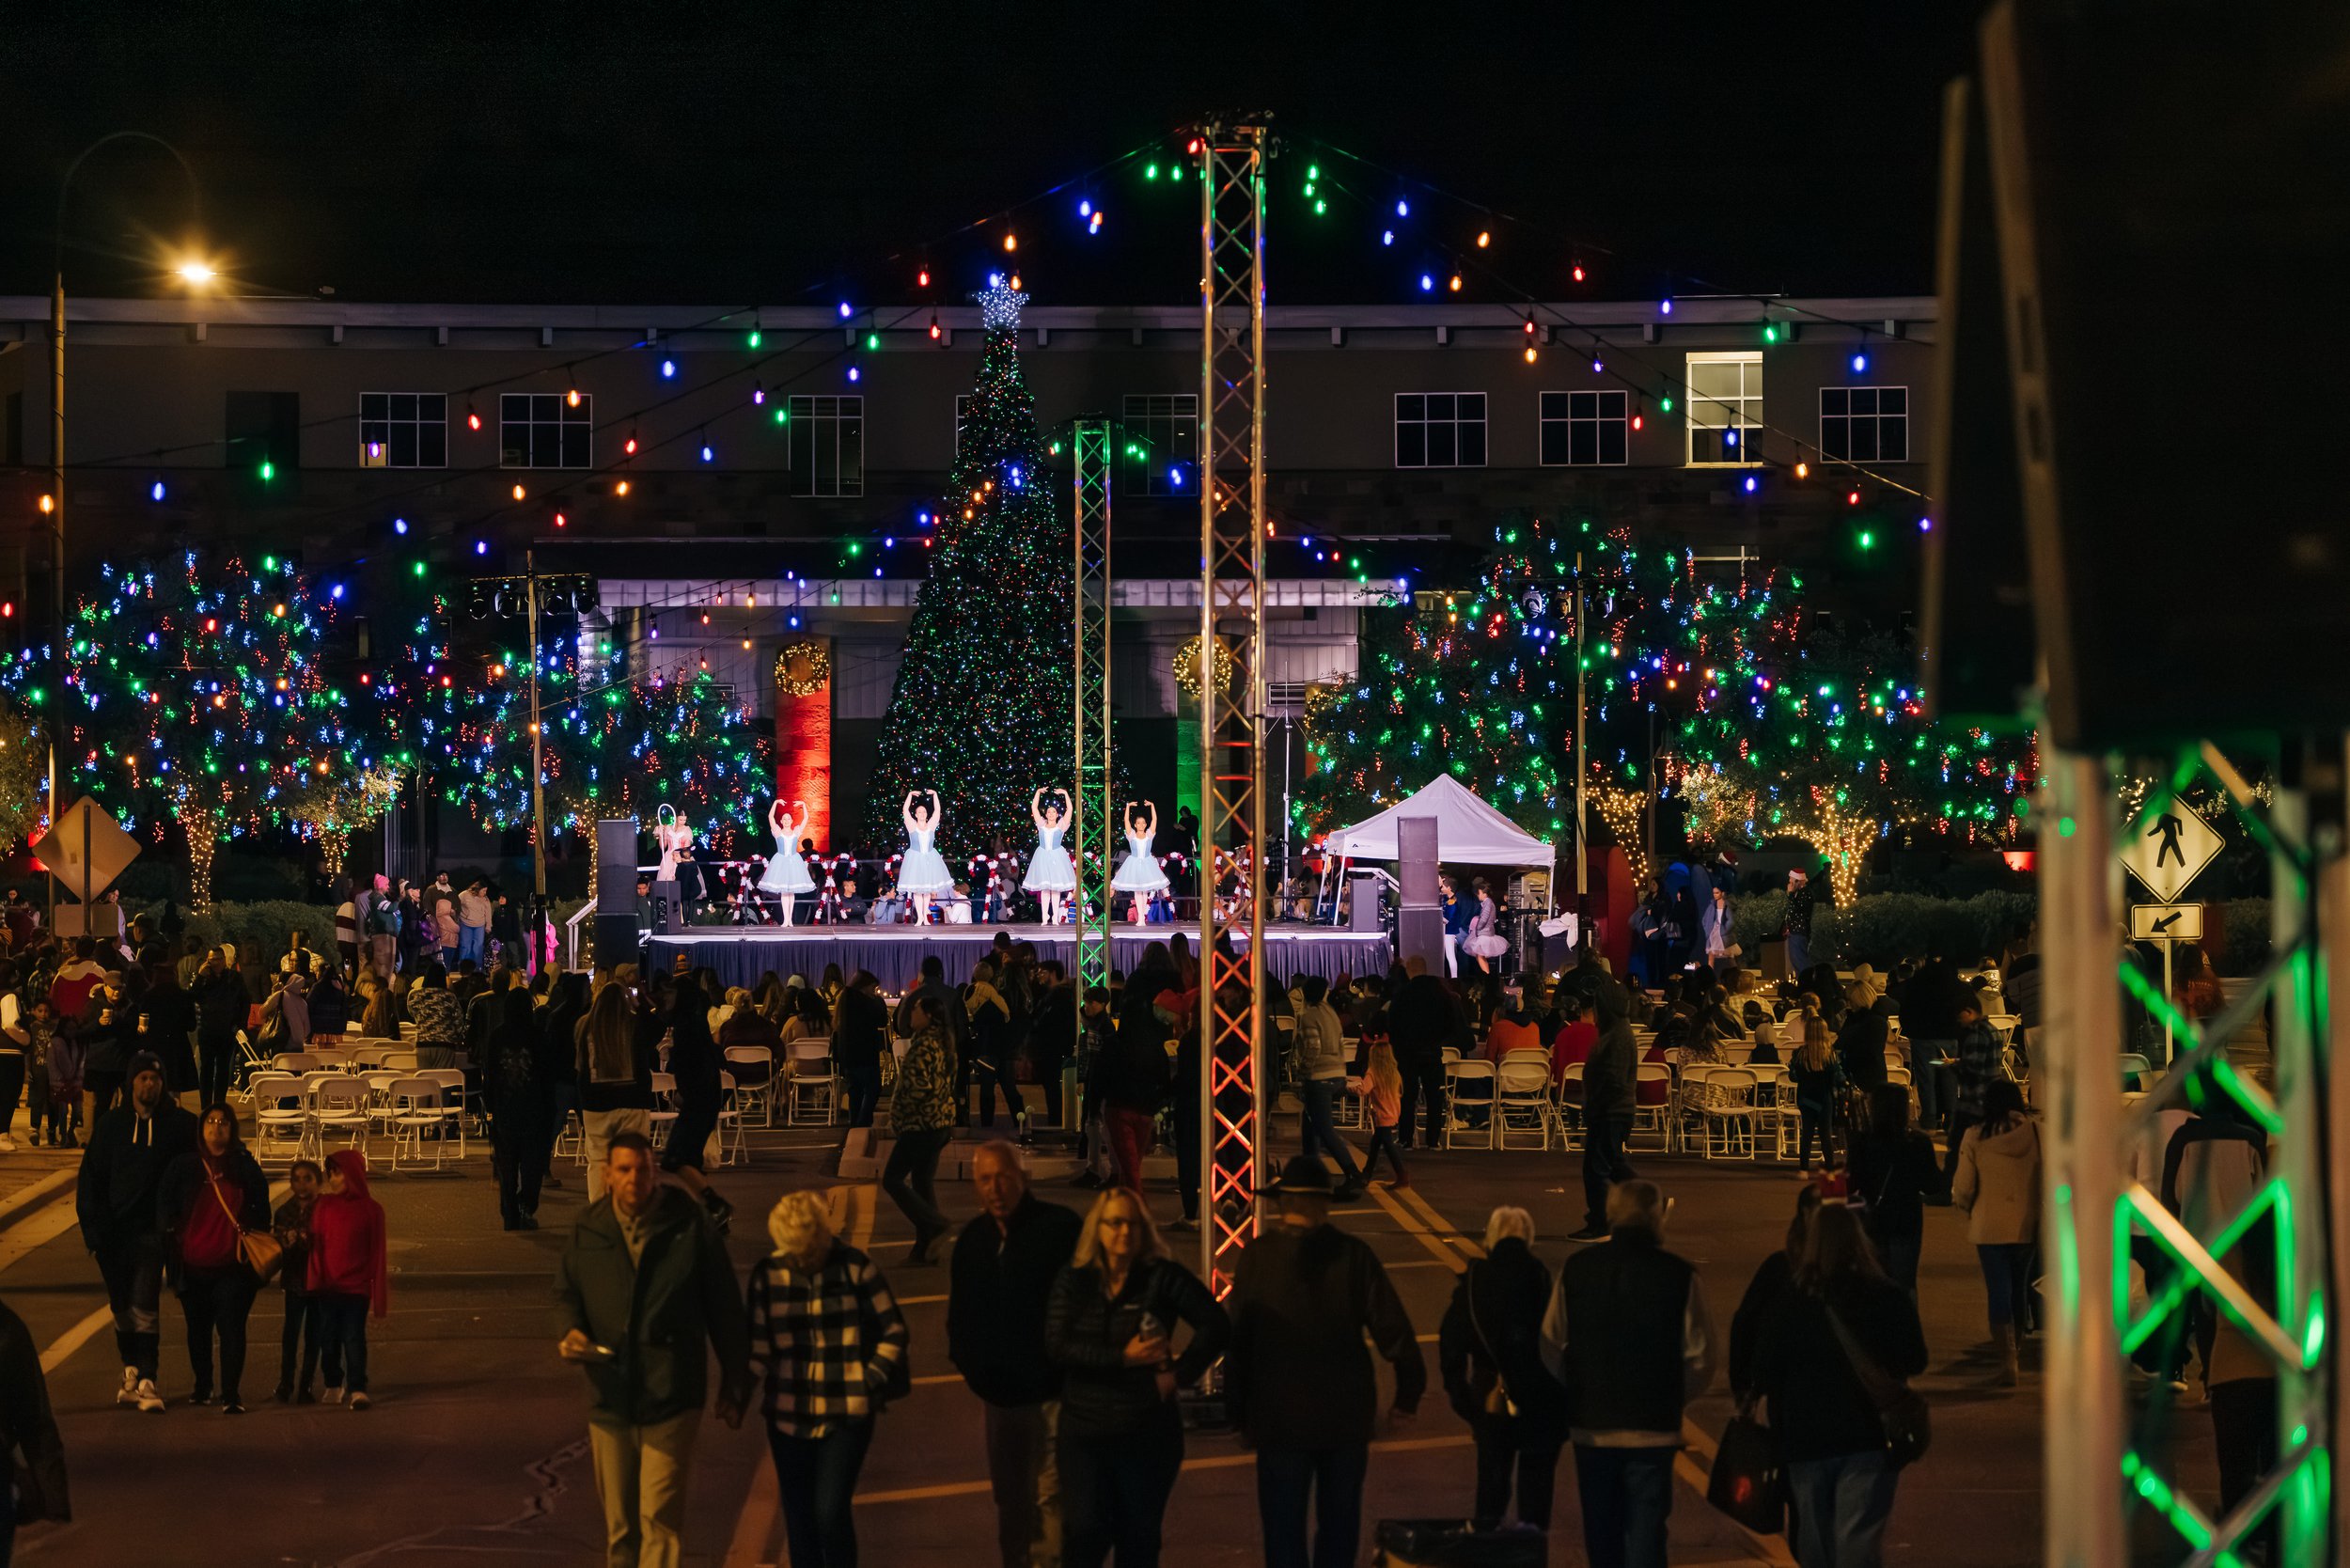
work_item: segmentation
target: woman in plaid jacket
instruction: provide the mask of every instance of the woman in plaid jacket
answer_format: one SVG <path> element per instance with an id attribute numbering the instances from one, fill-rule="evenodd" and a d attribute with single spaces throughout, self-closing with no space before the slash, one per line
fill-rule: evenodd
<path id="1" fill-rule="evenodd" d="M 837 1240 L 823 1200 L 806 1189 L 785 1195 L 770 1215 L 769 1229 L 776 1250 L 754 1266 L 748 1284 L 751 1376 L 760 1383 L 790 1548 L 789 1560 L 798 1568 L 840 1568 L 857 1561 L 851 1497 L 883 1403 L 908 1391 L 907 1328 L 884 1276 L 866 1254 Z"/>

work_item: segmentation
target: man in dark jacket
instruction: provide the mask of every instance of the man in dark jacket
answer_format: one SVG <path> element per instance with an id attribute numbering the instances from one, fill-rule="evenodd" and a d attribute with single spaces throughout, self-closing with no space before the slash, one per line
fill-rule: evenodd
<path id="1" fill-rule="evenodd" d="M 917 997 L 929 999 L 932 1017 L 946 1029 L 958 1063 L 968 1058 L 968 1015 L 959 992 L 944 980 L 942 962 L 933 954 L 921 959 L 918 984 L 908 990 L 900 1002 L 893 1020 L 894 1033 L 910 1037 L 913 1004 Z M 964 1120 L 968 1107 L 958 1107 L 958 1122 Z"/>
<path id="2" fill-rule="evenodd" d="M 1899 996 L 1898 1006 L 1904 1032 L 1910 1042 L 1913 1080 L 1919 1097 L 1920 1127 L 1930 1134 L 1945 1125 L 1951 1105 L 1953 1063 L 1960 1028 L 1958 1007 L 1966 990 L 1950 961 L 1935 955 L 1913 975 Z M 1951 1133 L 1951 1147 L 1955 1149 L 1958 1134 Z"/>
<path id="3" fill-rule="evenodd" d="M 1586 1242 L 1603 1240 L 1610 1233 L 1607 1219 L 1609 1191 L 1613 1185 L 1630 1180 L 1635 1175 L 1624 1152 L 1636 1109 L 1637 1045 L 1628 1019 L 1629 997 L 1607 971 L 1606 958 L 1599 958 L 1596 977 L 1584 981 L 1593 998 L 1598 1033 L 1585 1065 L 1583 1112 L 1586 1135 L 1582 1171 L 1587 1205 L 1586 1223 L 1568 1239 Z"/>
<path id="4" fill-rule="evenodd" d="M 177 1157 L 196 1147 L 197 1120 L 167 1098 L 163 1064 L 152 1052 L 140 1051 L 130 1059 L 126 1102 L 100 1118 L 92 1128 L 78 1174 L 77 1213 L 84 1242 L 98 1262 L 107 1293 L 123 1374 L 116 1401 L 153 1414 L 165 1408 L 156 1386 L 164 1249 L 158 1213 L 163 1174 Z"/>
<path id="5" fill-rule="evenodd" d="M 604 1513 L 609 1568 L 680 1561 L 691 1450 L 707 1397 L 707 1363 L 714 1350 L 722 1380 L 717 1404 L 722 1420 L 739 1421 L 748 1392 L 748 1327 L 744 1300 L 724 1245 L 708 1214 L 682 1188 L 657 1183 L 650 1143 L 639 1133 L 613 1133 L 605 1154 L 605 1196 L 584 1210 L 559 1263 L 556 1283 L 560 1356 L 583 1365 L 591 1387 L 590 1440 L 596 1481 Z"/>
<path id="6" fill-rule="evenodd" d="M 1418 1104 L 1424 1096 L 1427 1106 L 1425 1148 L 1440 1148 L 1447 1108 L 1441 1051 L 1453 1041 L 1461 1020 L 1458 1006 L 1441 980 L 1428 973 L 1423 960 L 1417 956 L 1406 961 L 1407 979 L 1387 1010 L 1390 1041 L 1402 1079 L 1397 1137 L 1400 1147 L 1413 1148 Z"/>
<path id="7" fill-rule="evenodd" d="M 1233 1419 L 1257 1455 L 1258 1494 L 1267 1568 L 1339 1568 L 1355 1563 L 1369 1450 L 1376 1419 L 1376 1377 L 1365 1336 L 1393 1366 L 1396 1388 L 1389 1421 L 1400 1424 L 1415 1413 L 1426 1384 L 1426 1372 L 1412 1323 L 1371 1247 L 1329 1224 L 1333 1178 L 1317 1156 L 1303 1153 L 1289 1160 L 1271 1190 L 1279 1201 L 1279 1222 L 1265 1229 L 1241 1255 L 1229 1301 L 1233 1337 L 1226 1359 L 1227 1394 Z M 1313 1550 L 1308 1552 L 1308 1500 L 1317 1517 Z"/>
<path id="8" fill-rule="evenodd" d="M 869 970 L 859 970 L 840 996 L 835 1007 L 833 1051 L 847 1082 L 850 1127 L 871 1128 L 882 1088 L 880 1060 L 888 1048 L 889 1011 L 880 994 L 878 979 Z"/>
<path id="9" fill-rule="evenodd" d="M 1573 1254 L 1564 1261 L 1542 1333 L 1545 1363 L 1568 1391 L 1569 1435 L 1574 1447 L 1587 1560 L 1597 1568 L 1665 1568 L 1674 1460 L 1683 1444 L 1684 1408 L 1711 1381 L 1716 1355 L 1714 1337 L 1694 1266 L 1662 1247 L 1667 1203 L 1653 1183 L 1627 1180 L 1608 1194 L 1609 1243 Z"/>
<path id="10" fill-rule="evenodd" d="M 1042 1326 L 1053 1280 L 1073 1255 L 1083 1224 L 1077 1213 L 1031 1195 L 1017 1148 L 998 1139 L 982 1145 L 973 1155 L 973 1181 L 984 1212 L 964 1228 L 952 1252 L 947 1322 L 948 1356 L 982 1404 L 987 1453 L 1003 1568 L 1029 1568 L 1030 1562 L 1059 1562 L 1060 1521 L 1054 1453 L 1060 1377 L 1046 1352 Z"/>
<path id="11" fill-rule="evenodd" d="M 208 949 L 189 993 L 195 1001 L 196 1043 L 199 1058 L 199 1102 L 208 1105 L 225 1099 L 235 1077 L 240 1056 L 238 1035 L 250 1011 L 250 998 L 241 976 L 226 964 L 218 948 Z M 289 1044 L 289 1050 L 304 1049 L 303 1044 Z"/>

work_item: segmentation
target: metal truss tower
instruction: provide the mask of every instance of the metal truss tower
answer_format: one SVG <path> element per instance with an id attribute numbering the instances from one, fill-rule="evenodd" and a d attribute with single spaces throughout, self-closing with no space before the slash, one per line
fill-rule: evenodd
<path id="1" fill-rule="evenodd" d="M 1071 849 L 1079 879 L 1074 922 L 1077 979 L 1081 991 L 1109 984 L 1111 852 L 1117 837 L 1111 778 L 1109 567 L 1111 541 L 1111 423 L 1104 416 L 1088 416 L 1074 423 L 1074 755 Z M 1077 1027 L 1082 1038 L 1083 1008 L 1079 1007 Z"/>
<path id="2" fill-rule="evenodd" d="M 1264 472 L 1263 172 L 1270 136 L 1263 115 L 1211 120 L 1199 130 L 1203 323 L 1198 478 L 1201 511 L 1202 591 L 1199 682 L 1202 707 L 1198 864 L 1201 1063 L 1205 1094 L 1200 1133 L 1202 1276 L 1219 1297 L 1230 1292 L 1237 1252 L 1258 1231 L 1264 1105 L 1261 1000 L 1263 954 Z M 1219 640 L 1233 655 L 1231 680 L 1214 679 Z"/>
<path id="3" fill-rule="evenodd" d="M 2329 1298 L 2350 1243 L 2350 1208 L 2328 1180 L 2329 1155 L 2350 1131 L 2350 1085 L 2328 1072 L 2339 1029 L 2328 998 L 2350 996 L 2350 861 L 2343 857 L 2345 780 L 2350 763 L 2339 737 L 2318 745 L 2284 745 L 2273 799 L 2264 806 L 2221 753 L 2208 745 L 2185 751 L 2167 782 L 2173 790 L 2211 783 L 2271 863 L 2271 958 L 2236 998 L 2201 1024 L 2182 1014 L 2121 950 L 2125 910 L 2115 846 L 2151 830 L 2169 797 L 2155 789 L 2135 818 L 2124 818 L 2107 760 L 2059 752 L 2048 774 L 2041 839 L 2045 1040 L 2033 1063 L 2045 1142 L 2045 1563 L 2076 1568 L 2111 1568 L 2150 1559 L 2133 1519 L 2155 1518 L 2173 1547 L 2158 1560 L 2216 1568 L 2250 1561 L 2252 1535 L 2274 1522 L 2274 1563 L 2300 1568 L 2342 1560 L 2344 1523 L 2334 1508 L 2329 1459 L 2342 1397 Z M 2275 1374 L 2275 1436 L 2264 1474 L 2224 1517 L 2200 1506 L 2172 1468 L 2164 1426 L 2186 1418 L 2155 1380 L 2141 1402 L 2131 1390 L 2130 1353 L 2186 1334 L 2199 1305 Z M 2242 1192 L 2182 1182 L 2177 1213 L 2164 1203 L 2165 1155 L 2181 1111 L 2243 1129 L 2266 1153 Z M 2115 1066 L 2125 993 L 2175 1031 L 2179 1053 L 2149 1092 L 2125 1105 Z M 2272 1025 L 2267 1085 L 2231 1062 L 2226 1045 L 2265 1009 Z M 2157 1260 L 2148 1299 L 2132 1305 L 2132 1254 Z"/>

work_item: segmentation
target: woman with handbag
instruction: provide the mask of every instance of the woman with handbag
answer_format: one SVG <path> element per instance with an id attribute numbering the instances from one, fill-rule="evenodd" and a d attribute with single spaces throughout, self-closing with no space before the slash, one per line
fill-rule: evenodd
<path id="1" fill-rule="evenodd" d="M 858 1559 L 851 1498 L 884 1402 L 910 1392 L 907 1328 L 885 1278 L 867 1255 L 837 1239 L 825 1203 L 815 1192 L 804 1189 L 784 1195 L 768 1217 L 775 1251 L 753 1267 L 748 1283 L 751 1376 L 763 1389 L 762 1407 L 784 1513 L 790 1561 L 798 1568 L 853 1568 Z M 721 1407 L 732 1425 L 742 1415 Z"/>
<path id="2" fill-rule="evenodd" d="M 1564 1394 L 1541 1359 L 1541 1325 L 1551 1296 L 1551 1274 L 1531 1251 L 1535 1225 L 1527 1210 L 1506 1205 L 1493 1210 L 1485 1231 L 1485 1257 L 1470 1262 L 1456 1289 L 1438 1333 L 1441 1377 L 1453 1408 L 1471 1428 L 1476 1450 L 1475 1518 L 1482 1525 L 1497 1523 L 1508 1514 L 1514 1469 L 1518 1522 L 1546 1530 L 1550 1526 L 1557 1466 L 1566 1435 Z"/>
<path id="3" fill-rule="evenodd" d="M 244 1414 L 240 1387 L 246 1353 L 246 1324 L 258 1285 L 277 1262 L 278 1247 L 270 1235 L 269 1184 L 242 1142 L 235 1112 L 225 1104 L 208 1107 L 200 1120 L 197 1147 L 177 1158 L 164 1173 L 159 1186 L 158 1215 L 166 1242 L 166 1279 L 180 1298 L 186 1325 L 194 1388 L 191 1404 L 210 1403 L 214 1391 L 213 1341 L 219 1344 L 219 1401 L 226 1415 Z"/>
<path id="4" fill-rule="evenodd" d="M 1753 1388 L 1767 1399 L 1770 1426 L 1783 1460 L 1796 1516 L 1794 1549 L 1800 1568 L 1876 1568 L 1894 1499 L 1898 1470 L 1924 1451 L 1926 1426 L 1923 1403 L 1904 1381 L 1925 1370 L 1928 1356 L 1915 1303 L 1879 1269 L 1857 1216 L 1847 1207 L 1828 1203 L 1813 1216 L 1791 1288 L 1771 1305 L 1754 1346 Z"/>

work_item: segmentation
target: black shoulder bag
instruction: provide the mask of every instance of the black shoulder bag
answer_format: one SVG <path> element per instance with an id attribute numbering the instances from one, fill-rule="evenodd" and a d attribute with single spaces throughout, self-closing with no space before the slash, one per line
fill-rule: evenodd
<path id="1" fill-rule="evenodd" d="M 1849 1330 L 1832 1306 L 1823 1301 L 1824 1309 L 1852 1369 L 1877 1411 L 1890 1462 L 1897 1471 L 1925 1455 L 1932 1442 L 1928 1403 L 1904 1381 L 1885 1371 Z"/>

